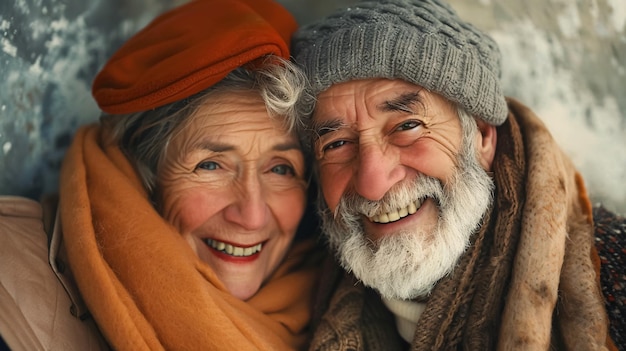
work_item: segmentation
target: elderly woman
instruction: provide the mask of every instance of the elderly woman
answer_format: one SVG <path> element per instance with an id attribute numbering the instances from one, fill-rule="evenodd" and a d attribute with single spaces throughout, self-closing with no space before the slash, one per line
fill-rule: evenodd
<path id="1" fill-rule="evenodd" d="M 296 26 L 292 17 L 279 5 L 270 1 L 210 1 L 196 0 L 161 15 L 119 49 L 94 80 L 93 94 L 105 114 L 99 124 L 85 126 L 78 131 L 62 165 L 58 218 L 51 238 L 52 264 L 71 294 L 74 314 L 83 318 L 90 314 L 107 343 L 116 350 L 166 349 L 193 350 L 301 349 L 306 346 L 313 288 L 318 278 L 318 255 L 312 235 L 316 228 L 300 226 L 307 204 L 307 164 L 297 132 L 300 127 L 298 105 L 306 86 L 302 74 L 289 61 L 288 39 Z M 73 291 L 72 276 L 79 291 Z"/>

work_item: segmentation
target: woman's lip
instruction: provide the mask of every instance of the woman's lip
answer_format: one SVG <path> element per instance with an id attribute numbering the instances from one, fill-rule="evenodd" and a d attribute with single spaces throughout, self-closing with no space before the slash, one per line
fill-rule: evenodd
<path id="1" fill-rule="evenodd" d="M 265 242 L 256 243 L 255 245 L 242 246 L 210 238 L 206 238 L 202 240 L 212 253 L 223 259 L 237 262 L 253 260 L 257 258 L 262 251 Z"/>
<path id="2" fill-rule="evenodd" d="M 208 245 L 209 252 L 218 258 L 224 261 L 235 263 L 247 263 L 252 262 L 256 260 L 260 257 L 261 251 L 259 251 L 251 255 L 247 256 L 234 256 L 227 253 L 223 251 L 220 251 Z"/>
<path id="3" fill-rule="evenodd" d="M 252 244 L 243 244 L 235 243 L 230 241 L 212 238 L 210 237 L 202 238 L 202 240 L 206 242 L 209 241 L 213 241 L 222 243 L 236 247 L 247 248 L 253 247 L 259 245 L 264 245 L 267 240 L 260 241 Z"/>

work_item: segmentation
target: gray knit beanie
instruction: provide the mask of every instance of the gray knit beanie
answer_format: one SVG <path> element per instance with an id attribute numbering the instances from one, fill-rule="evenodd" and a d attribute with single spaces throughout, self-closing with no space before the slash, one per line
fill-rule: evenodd
<path id="1" fill-rule="evenodd" d="M 357 79 L 378 78 L 402 79 L 438 93 L 461 106 L 471 114 L 493 125 L 500 125 L 506 120 L 508 108 L 500 85 L 500 53 L 497 45 L 493 39 L 460 19 L 449 5 L 437 0 L 379 0 L 361 2 L 318 21 L 300 28 L 292 38 L 292 54 L 296 62 L 303 66 L 310 81 L 315 96 L 333 84 Z"/>

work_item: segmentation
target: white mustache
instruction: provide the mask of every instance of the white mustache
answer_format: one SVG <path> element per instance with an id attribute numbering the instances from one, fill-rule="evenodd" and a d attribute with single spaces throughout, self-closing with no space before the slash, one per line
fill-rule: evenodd
<path id="1" fill-rule="evenodd" d="M 341 199 L 333 214 L 333 217 L 336 221 L 340 216 L 355 217 L 363 216 L 372 218 L 413 206 L 418 208 L 426 198 L 431 198 L 435 200 L 437 204 L 441 206 L 445 204 L 448 198 L 445 193 L 443 185 L 438 179 L 419 174 L 414 180 L 396 184 L 393 188 L 389 190 L 381 200 L 375 201 L 369 200 L 354 192 L 346 193 Z"/>

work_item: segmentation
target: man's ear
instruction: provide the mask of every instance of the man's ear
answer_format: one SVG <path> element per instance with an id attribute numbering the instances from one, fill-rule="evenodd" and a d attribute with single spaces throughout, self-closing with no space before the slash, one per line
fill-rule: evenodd
<path id="1" fill-rule="evenodd" d="M 496 150 L 497 134 L 496 126 L 489 124 L 485 122 L 480 119 L 476 119 L 479 132 L 477 146 L 477 155 L 479 159 L 481 166 L 487 171 L 492 171 L 492 165 L 495 155 Z"/>

